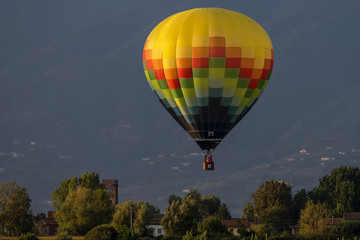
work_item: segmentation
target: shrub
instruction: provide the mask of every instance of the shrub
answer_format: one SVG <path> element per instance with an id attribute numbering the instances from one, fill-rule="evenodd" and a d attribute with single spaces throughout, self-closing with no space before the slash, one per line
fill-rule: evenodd
<path id="1" fill-rule="evenodd" d="M 346 221 L 338 223 L 332 227 L 333 233 L 341 237 L 351 238 L 349 237 L 351 237 L 360 235 L 360 223 L 359 221 L 351 220 L 346 220 Z"/>
<path id="2" fill-rule="evenodd" d="M 130 240 L 135 239 L 133 231 L 131 231 L 128 227 L 124 225 L 112 224 L 113 227 L 117 230 L 118 234 L 118 238 L 121 240 Z"/>
<path id="3" fill-rule="evenodd" d="M 278 235 L 278 233 L 277 229 L 272 226 L 268 224 L 257 224 L 259 225 L 255 225 L 251 226 L 251 229 L 254 231 L 258 238 L 262 239 L 266 239 L 270 237 L 270 236 L 274 236 Z"/>
<path id="4" fill-rule="evenodd" d="M 206 231 L 204 232 L 200 235 L 194 236 L 192 232 L 193 231 L 188 231 L 182 238 L 182 240 L 207 240 L 206 234 L 208 233 Z"/>
<path id="5" fill-rule="evenodd" d="M 85 240 L 118 240 L 118 233 L 114 227 L 108 224 L 104 224 L 96 227 L 89 231 L 85 236 Z"/>
<path id="6" fill-rule="evenodd" d="M 39 240 L 36 236 L 36 235 L 32 233 L 28 233 L 24 235 L 22 235 L 17 239 L 20 240 Z"/>
<path id="7" fill-rule="evenodd" d="M 59 232 L 56 236 L 54 240 L 72 240 L 72 236 L 71 236 L 65 231 L 63 232 Z"/>

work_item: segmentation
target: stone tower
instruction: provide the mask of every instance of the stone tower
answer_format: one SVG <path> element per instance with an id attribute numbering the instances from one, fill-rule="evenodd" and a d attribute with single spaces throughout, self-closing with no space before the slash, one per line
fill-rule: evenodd
<path id="1" fill-rule="evenodd" d="M 115 179 L 105 180 L 106 179 L 102 180 L 102 185 L 103 183 L 104 187 L 108 193 L 112 202 L 114 206 L 118 204 L 118 181 L 117 179 L 113 180 Z"/>

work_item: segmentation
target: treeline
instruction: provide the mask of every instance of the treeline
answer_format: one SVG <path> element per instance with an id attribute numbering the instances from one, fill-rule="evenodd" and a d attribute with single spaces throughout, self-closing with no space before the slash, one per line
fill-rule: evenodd
<path id="1" fill-rule="evenodd" d="M 115 207 L 112 205 L 108 194 L 100 183 L 99 175 L 94 173 L 89 174 L 85 173 L 79 178 L 75 177 L 64 181 L 55 190 L 52 195 L 54 206 L 56 210 L 55 217 L 59 225 L 58 231 L 61 233 L 65 232 L 71 235 L 85 235 L 92 234 L 90 230 L 102 224 L 110 224 L 102 229 L 96 231 L 105 231 L 104 229 L 114 228 L 120 237 L 120 239 L 151 239 L 153 235 L 153 229 L 147 227 L 152 217 L 160 212 L 158 208 L 147 202 L 141 201 L 136 202 L 128 201 L 119 204 Z M 225 203 L 222 203 L 218 197 L 211 195 L 202 195 L 195 190 L 186 194 L 184 198 L 172 194 L 168 199 L 169 206 L 165 210 L 164 216 L 161 221 L 167 239 L 180 239 L 184 236 L 196 236 L 205 232 L 207 236 L 211 236 L 219 234 L 226 237 L 230 235 L 222 224 L 221 219 L 228 219 L 232 217 Z M 203 216 L 212 216 L 208 218 L 203 221 Z"/>
<path id="2" fill-rule="evenodd" d="M 161 224 L 166 234 L 156 239 L 172 240 L 197 240 L 268 239 L 337 239 L 354 237 L 360 234 L 360 221 L 345 221 L 338 223 L 333 222 L 334 218 L 342 217 L 344 212 L 360 212 L 360 170 L 356 167 L 339 167 L 319 180 L 319 185 L 310 191 L 302 189 L 293 194 L 291 184 L 276 180 L 267 181 L 261 184 L 255 192 L 251 194 L 252 202 L 244 205 L 242 217 L 250 222 L 251 228 L 246 228 L 239 222 L 239 236 L 232 235 L 222 223 L 222 219 L 230 219 L 231 215 L 226 205 L 217 196 L 209 195 L 202 195 L 196 190 L 188 192 L 184 198 L 172 194 L 168 200 L 168 205 L 165 209 Z M 153 229 L 147 227 L 152 217 L 160 212 L 157 207 L 147 202 L 141 201 L 135 202 L 129 201 L 113 206 L 107 192 L 100 182 L 99 175 L 94 173 L 85 173 L 80 177 L 76 177 L 62 181 L 52 194 L 56 220 L 59 224 L 57 240 L 69 240 L 74 236 L 85 236 L 85 240 L 118 239 L 116 240 L 155 239 Z M 31 201 L 24 187 L 17 185 L 13 182 L 3 182 L 1 186 L 0 201 L 0 236 L 17 236 L 27 233 L 36 233 L 34 222 L 44 217 L 42 213 L 33 218 L 30 208 Z M 292 225 L 297 234 L 292 235 L 289 230 Z M 21 239 L 36 239 L 35 235 L 30 235 Z"/>
<path id="3" fill-rule="evenodd" d="M 313 239 L 336 239 L 339 237 L 352 237 L 360 235 L 360 221 L 343 221 L 334 225 L 334 218 L 342 218 L 345 212 L 360 212 L 360 170 L 356 167 L 348 167 L 342 166 L 332 170 L 331 174 L 326 175 L 319 180 L 319 185 L 310 191 L 302 189 L 292 195 L 292 185 L 286 182 L 273 180 L 261 184 L 257 190 L 251 194 L 252 203 L 247 203 L 243 210 L 242 218 L 261 223 L 252 228 L 259 237 L 271 236 L 275 236 L 290 240 L 289 229 L 292 226 L 298 237 Z"/>

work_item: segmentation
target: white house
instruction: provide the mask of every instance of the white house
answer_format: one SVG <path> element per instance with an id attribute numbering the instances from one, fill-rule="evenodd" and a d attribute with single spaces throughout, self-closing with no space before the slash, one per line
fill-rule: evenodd
<path id="1" fill-rule="evenodd" d="M 152 228 L 154 231 L 153 236 L 156 237 L 164 235 L 164 231 L 163 228 L 160 223 L 162 218 L 163 218 L 164 214 L 154 214 L 153 218 L 150 221 L 149 225 L 145 226 L 149 229 Z"/>

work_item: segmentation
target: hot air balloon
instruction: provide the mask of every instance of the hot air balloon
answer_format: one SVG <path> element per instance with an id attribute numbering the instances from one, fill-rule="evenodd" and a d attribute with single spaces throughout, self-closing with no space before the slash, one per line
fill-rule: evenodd
<path id="1" fill-rule="evenodd" d="M 165 19 L 152 30 L 145 43 L 143 53 L 143 67 L 149 85 L 162 104 L 171 115 L 191 136 L 205 153 L 204 170 L 214 170 L 211 153 L 224 138 L 247 113 L 257 101 L 268 83 L 272 71 L 274 55 L 271 40 L 263 28 L 252 19 L 240 13 L 220 8 L 197 8 L 175 14 Z"/>

